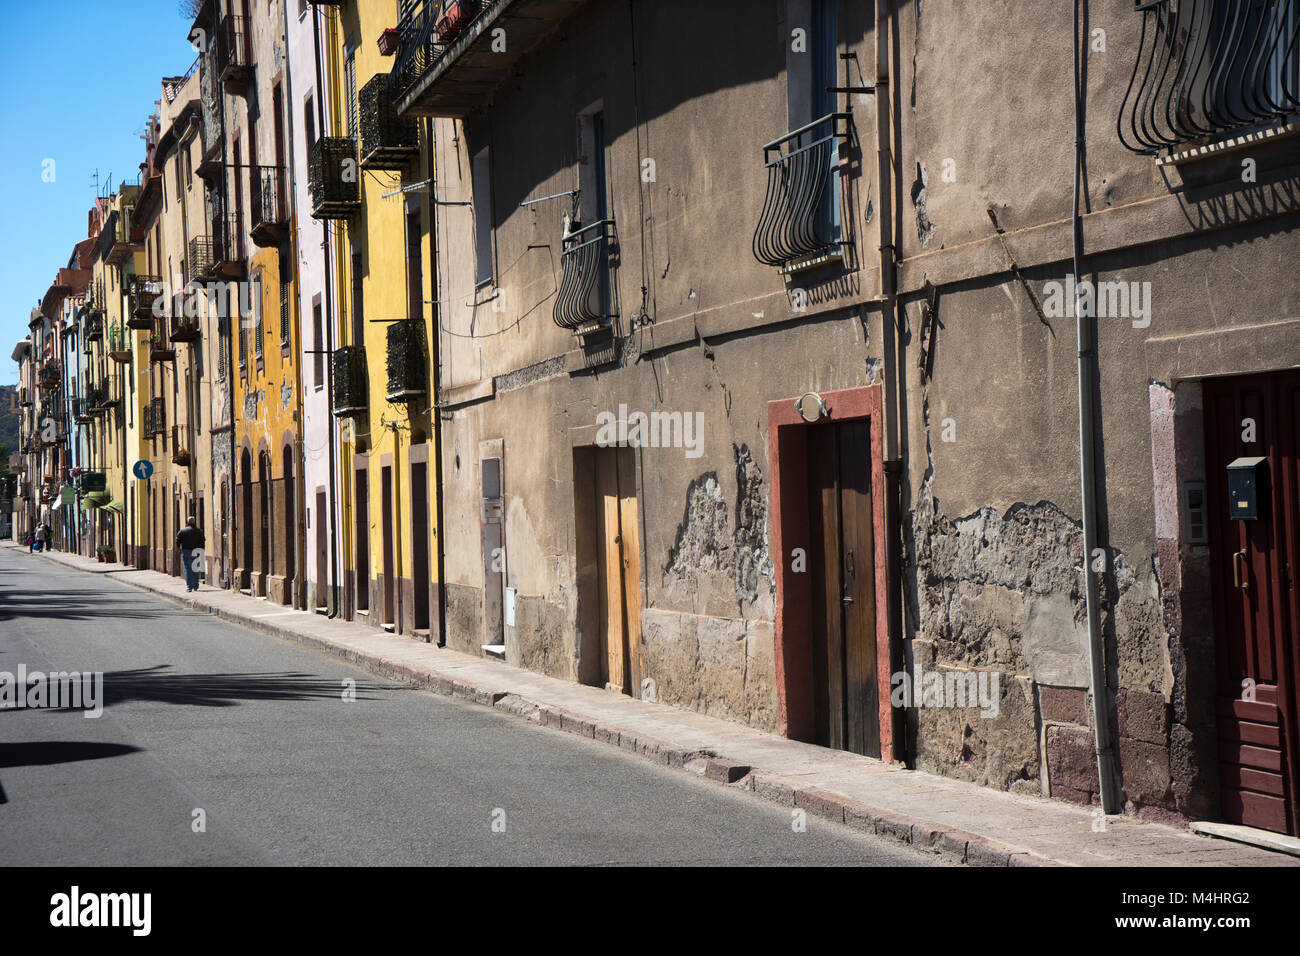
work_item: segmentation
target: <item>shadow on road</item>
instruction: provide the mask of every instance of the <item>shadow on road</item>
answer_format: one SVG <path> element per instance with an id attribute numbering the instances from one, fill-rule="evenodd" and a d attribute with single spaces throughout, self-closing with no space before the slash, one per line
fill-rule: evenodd
<path id="1" fill-rule="evenodd" d="M 28 590 L 20 591 L 8 587 L 0 589 L 0 621 L 24 618 L 51 619 L 77 621 L 101 618 L 107 614 L 118 620 L 140 620 L 173 617 L 185 613 L 182 609 L 168 606 L 152 606 L 136 595 L 115 590 L 97 589 L 58 589 L 42 587 L 38 594 Z"/>
<path id="2" fill-rule="evenodd" d="M 132 745 L 78 741 L 44 741 L 27 743 L 0 743 L 0 770 L 26 766 L 48 765 L 106 758 L 141 752 L 141 748 Z"/>
<path id="3" fill-rule="evenodd" d="M 358 700 L 378 699 L 365 693 L 404 689 L 404 685 L 395 685 L 326 679 L 313 675 L 295 672 L 192 674 L 167 673 L 171 665 L 158 665 L 148 668 L 105 672 L 103 676 L 103 702 L 106 707 L 128 702 L 156 702 L 205 707 L 227 707 L 251 700 L 299 701 L 330 698 L 340 699 L 346 690 Z M 16 700 L 27 700 L 28 683 L 16 689 Z M 55 712 L 72 708 L 51 708 L 44 709 Z M 0 708 L 3 713 L 11 708 Z"/>

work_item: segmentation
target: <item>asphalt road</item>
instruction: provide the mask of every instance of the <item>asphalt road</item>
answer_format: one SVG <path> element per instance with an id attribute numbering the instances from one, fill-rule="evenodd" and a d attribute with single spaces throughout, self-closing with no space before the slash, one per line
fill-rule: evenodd
<path id="1" fill-rule="evenodd" d="M 795 832 L 790 811 L 600 745 L 466 703 L 384 682 L 337 659 L 175 606 L 99 574 L 78 571 L 0 547 L 0 672 L 103 671 L 105 708 L 97 720 L 70 709 L 0 709 L 0 863 L 34 865 L 517 865 L 736 864 L 936 865 L 935 859 L 809 816 L 805 832 Z M 355 700 L 344 700 L 348 681 L 355 681 Z"/>

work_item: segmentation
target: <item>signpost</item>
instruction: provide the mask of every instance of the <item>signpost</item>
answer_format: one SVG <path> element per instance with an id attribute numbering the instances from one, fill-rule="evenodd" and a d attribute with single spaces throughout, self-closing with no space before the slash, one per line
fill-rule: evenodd
<path id="1" fill-rule="evenodd" d="M 138 479 L 147 480 L 153 475 L 154 467 L 150 461 L 142 459 L 136 462 L 131 470 Z"/>

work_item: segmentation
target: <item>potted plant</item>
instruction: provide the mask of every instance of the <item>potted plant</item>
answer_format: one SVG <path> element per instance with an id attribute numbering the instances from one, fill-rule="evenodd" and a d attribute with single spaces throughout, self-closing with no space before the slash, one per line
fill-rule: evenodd
<path id="1" fill-rule="evenodd" d="M 96 549 L 96 556 L 98 563 L 105 563 L 107 560 L 107 555 L 109 551 L 108 547 L 100 545 Z"/>
<path id="2" fill-rule="evenodd" d="M 395 28 L 386 28 L 381 34 L 378 40 L 378 44 L 379 50 L 382 56 L 390 56 L 395 54 L 398 50 L 400 43 L 400 32 Z"/>
<path id="3" fill-rule="evenodd" d="M 443 6 L 443 15 L 436 24 L 437 33 L 443 42 L 448 42 L 461 32 L 468 24 L 474 15 L 477 4 L 474 0 L 449 0 Z"/>
<path id="4" fill-rule="evenodd" d="M 105 563 L 116 563 L 116 557 L 115 550 L 111 547 L 107 547 L 105 553 Z"/>

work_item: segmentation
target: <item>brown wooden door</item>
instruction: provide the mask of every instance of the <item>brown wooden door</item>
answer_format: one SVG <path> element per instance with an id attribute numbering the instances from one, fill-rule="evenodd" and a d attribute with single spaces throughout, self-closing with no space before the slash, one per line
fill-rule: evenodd
<path id="1" fill-rule="evenodd" d="M 629 448 L 597 448 L 595 452 L 596 538 L 601 552 L 598 560 L 601 637 L 603 652 L 602 677 L 606 687 L 638 697 L 644 673 L 641 650 L 641 581 L 638 502 L 636 494 L 634 450 Z"/>
<path id="2" fill-rule="evenodd" d="M 393 523 L 394 513 L 393 500 L 392 466 L 384 466 L 381 470 L 382 481 L 381 496 L 383 581 L 382 590 L 382 624 L 395 624 L 394 576 L 395 572 L 394 536 Z"/>
<path id="3" fill-rule="evenodd" d="M 314 607 L 319 608 L 328 605 L 328 591 L 327 570 L 329 541 L 326 520 L 327 505 L 325 492 L 318 489 L 316 493 L 316 504 L 314 516 L 316 545 L 316 588 L 314 596 Z"/>
<path id="4" fill-rule="evenodd" d="M 1300 523 L 1297 512 L 1297 448 L 1300 443 L 1300 373 L 1291 372 L 1206 381 L 1204 388 L 1208 515 L 1217 667 L 1216 710 L 1219 742 L 1221 806 L 1226 820 L 1295 835 L 1297 822 L 1296 679 L 1297 598 L 1294 581 L 1300 543 Z M 1260 491 L 1260 513 L 1256 520 L 1236 520 L 1230 515 L 1226 466 L 1238 457 L 1264 456 L 1267 477 Z"/>
<path id="5" fill-rule="evenodd" d="M 413 627 L 417 630 L 427 629 L 429 625 L 429 543 L 427 465 L 424 461 L 411 464 L 412 528 Z"/>
<path id="6" fill-rule="evenodd" d="M 817 744 L 871 756 L 881 756 L 876 678 L 875 595 L 869 423 L 863 420 L 814 426 L 809 430 L 808 445 L 811 546 L 808 559 L 813 578 L 813 679 Z"/>

